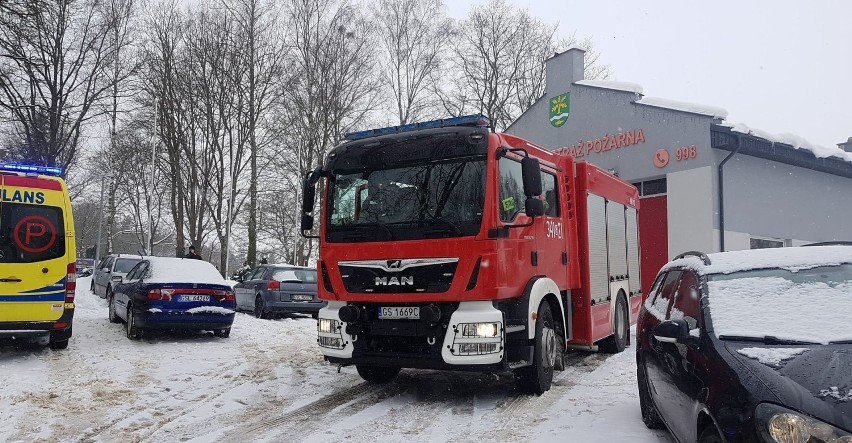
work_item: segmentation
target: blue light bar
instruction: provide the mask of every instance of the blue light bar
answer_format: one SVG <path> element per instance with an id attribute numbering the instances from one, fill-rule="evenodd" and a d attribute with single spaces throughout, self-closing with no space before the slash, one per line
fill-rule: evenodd
<path id="1" fill-rule="evenodd" d="M 468 115 L 463 116 L 417 123 L 368 130 L 356 132 L 348 133 L 343 136 L 344 140 L 352 141 L 370 137 L 407 132 L 424 129 L 444 127 L 461 126 L 471 126 L 486 127 L 491 124 L 487 117 L 480 115 Z"/>
<path id="2" fill-rule="evenodd" d="M 0 170 L 3 170 L 19 172 L 32 173 L 55 176 L 63 176 L 63 170 L 59 167 L 41 166 L 18 164 L 12 164 L 0 163 Z"/>

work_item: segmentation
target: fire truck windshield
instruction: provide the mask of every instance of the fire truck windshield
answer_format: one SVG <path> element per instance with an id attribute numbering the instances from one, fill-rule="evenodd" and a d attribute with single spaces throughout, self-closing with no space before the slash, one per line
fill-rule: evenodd
<path id="1" fill-rule="evenodd" d="M 410 165 L 371 169 L 354 173 L 334 174 L 330 185 L 332 195 L 327 228 L 327 240 L 331 242 L 406 240 L 429 238 L 471 236 L 479 232 L 481 226 L 485 191 L 486 163 L 484 154 L 467 157 L 432 161 Z"/>

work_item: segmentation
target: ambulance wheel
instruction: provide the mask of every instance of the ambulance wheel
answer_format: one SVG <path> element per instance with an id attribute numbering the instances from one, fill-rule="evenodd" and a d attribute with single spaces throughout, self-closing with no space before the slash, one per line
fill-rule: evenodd
<path id="1" fill-rule="evenodd" d="M 629 341 L 629 315 L 625 298 L 620 291 L 617 299 L 614 314 L 614 333 L 610 336 L 600 342 L 599 348 L 601 352 L 613 354 L 623 352 Z"/>
<path id="2" fill-rule="evenodd" d="M 514 371 L 516 388 L 523 393 L 540 395 L 550 389 L 552 382 L 558 347 L 556 330 L 550 306 L 544 300 L 539 306 L 537 318 L 535 322 L 535 332 L 533 362 L 530 366 L 523 367 Z"/>
<path id="3" fill-rule="evenodd" d="M 69 334 L 64 331 L 52 331 L 50 334 L 50 339 L 48 345 L 50 349 L 55 350 L 62 350 L 67 348 L 69 343 Z"/>
<path id="4" fill-rule="evenodd" d="M 128 305 L 127 311 L 126 334 L 127 338 L 131 340 L 139 340 L 142 336 L 142 330 L 137 326 L 135 316 L 132 305 Z"/>
<path id="5" fill-rule="evenodd" d="M 356 365 L 357 372 L 363 379 L 369 382 L 381 384 L 390 382 L 394 380 L 402 369 L 398 367 L 384 367 L 378 366 Z"/>
<path id="6" fill-rule="evenodd" d="M 110 323 L 120 323 L 122 319 L 116 315 L 115 309 L 115 305 L 114 294 L 110 292 L 108 295 L 108 315 Z"/>

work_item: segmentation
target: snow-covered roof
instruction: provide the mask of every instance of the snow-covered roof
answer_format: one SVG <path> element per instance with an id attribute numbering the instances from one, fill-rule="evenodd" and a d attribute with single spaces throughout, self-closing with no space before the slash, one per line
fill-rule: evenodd
<path id="1" fill-rule="evenodd" d="M 578 85 L 587 86 L 635 93 L 638 94 L 643 94 L 643 89 L 641 85 L 635 83 L 614 81 L 598 80 L 582 80 L 574 83 Z"/>
<path id="2" fill-rule="evenodd" d="M 735 132 L 762 138 L 770 142 L 789 145 L 796 149 L 803 149 L 811 152 L 818 158 L 836 157 L 852 163 L 852 153 L 847 152 L 840 148 L 835 146 L 827 147 L 813 144 L 804 138 L 794 134 L 786 133 L 777 134 L 750 127 L 744 124 L 740 123 L 735 124 L 731 123 L 724 123 L 720 126 L 730 127 L 732 132 Z"/>
<path id="3" fill-rule="evenodd" d="M 149 273 L 150 277 L 145 278 L 145 283 L 184 283 L 217 284 L 227 285 L 227 283 L 216 268 L 209 262 L 202 260 L 182 258 L 166 257 L 149 257 L 150 266 Z"/>
<path id="4" fill-rule="evenodd" d="M 712 106 L 678 101 L 661 98 L 645 96 L 634 103 L 650 106 L 698 114 L 705 115 L 720 119 L 725 119 L 729 113 L 723 108 Z"/>
<path id="5" fill-rule="evenodd" d="M 675 267 L 684 267 L 696 270 L 700 275 L 717 274 L 729 274 L 735 272 L 757 269 L 778 268 L 796 271 L 818 267 L 852 263 L 852 246 L 808 246 L 804 247 L 773 248 L 724 252 L 707 254 L 711 264 L 705 265 L 700 257 L 688 256 L 671 262 L 662 269 L 669 269 Z"/>

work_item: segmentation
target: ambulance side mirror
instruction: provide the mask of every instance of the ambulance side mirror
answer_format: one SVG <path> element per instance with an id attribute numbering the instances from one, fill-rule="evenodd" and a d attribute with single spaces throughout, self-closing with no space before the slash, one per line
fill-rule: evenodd
<path id="1" fill-rule="evenodd" d="M 524 157 L 521 162 L 523 186 L 524 193 L 526 197 L 537 197 L 542 194 L 543 190 L 539 160 L 531 157 Z"/>

